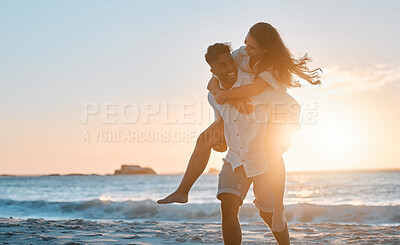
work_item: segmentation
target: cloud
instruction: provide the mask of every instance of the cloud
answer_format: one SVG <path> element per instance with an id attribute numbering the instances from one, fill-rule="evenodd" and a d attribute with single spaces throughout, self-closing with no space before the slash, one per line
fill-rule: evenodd
<path id="1" fill-rule="evenodd" d="M 378 64 L 372 67 L 364 69 L 347 69 L 338 66 L 329 68 L 323 68 L 323 73 L 321 78 L 322 84 L 320 88 L 318 88 L 319 94 L 323 96 L 336 95 L 344 95 L 357 92 L 369 90 L 376 90 L 387 84 L 400 81 L 400 65 Z"/>

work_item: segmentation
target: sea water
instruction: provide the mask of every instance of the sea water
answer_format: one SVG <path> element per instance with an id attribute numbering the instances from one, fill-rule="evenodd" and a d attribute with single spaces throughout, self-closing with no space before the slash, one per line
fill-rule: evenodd
<path id="1" fill-rule="evenodd" d="M 192 222 L 201 221 L 220 221 L 220 215 L 219 202 L 216 198 L 218 175 L 202 175 L 191 191 L 188 204 L 180 204 L 158 205 L 155 201 L 166 196 L 176 189 L 183 175 L 67 175 L 65 176 L 0 176 L 0 217 L 60 219 L 138 220 L 188 221 Z M 400 225 L 400 171 L 337 171 L 335 172 L 289 172 L 286 179 L 285 208 L 288 222 L 319 222 L 394 225 Z M 260 221 L 257 210 L 252 203 L 254 196 L 251 187 L 241 209 L 240 218 L 242 222 L 253 222 Z"/>

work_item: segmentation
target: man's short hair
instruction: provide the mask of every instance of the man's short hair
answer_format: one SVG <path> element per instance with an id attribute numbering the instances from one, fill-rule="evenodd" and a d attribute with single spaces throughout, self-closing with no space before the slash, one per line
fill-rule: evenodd
<path id="1" fill-rule="evenodd" d="M 216 43 L 208 47 L 207 52 L 205 55 L 206 62 L 211 66 L 211 63 L 215 62 L 221 54 L 229 53 L 230 55 L 231 51 L 231 48 L 230 43 Z"/>

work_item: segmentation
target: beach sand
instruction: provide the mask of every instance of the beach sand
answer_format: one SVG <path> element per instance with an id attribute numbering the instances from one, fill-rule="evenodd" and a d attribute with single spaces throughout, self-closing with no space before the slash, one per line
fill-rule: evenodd
<path id="1" fill-rule="evenodd" d="M 27 219 L 0 218 L 0 244 L 127 244 L 223 244 L 220 229 L 221 223 L 202 223 L 147 221 L 136 221 L 130 222 L 120 221 L 61 220 Z M 400 226 L 343 225 L 327 223 L 310 224 L 301 223 L 299 224 L 289 224 L 291 239 L 292 244 L 400 244 Z M 243 235 L 243 244 L 276 244 L 269 230 L 262 222 L 242 225 Z"/>

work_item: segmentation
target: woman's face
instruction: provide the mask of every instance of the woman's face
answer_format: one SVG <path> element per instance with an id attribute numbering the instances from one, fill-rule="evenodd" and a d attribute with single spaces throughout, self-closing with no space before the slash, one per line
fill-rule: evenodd
<path id="1" fill-rule="evenodd" d="M 246 45 L 245 49 L 248 55 L 252 57 L 256 57 L 260 56 L 264 53 L 263 49 L 262 49 L 254 38 L 248 33 L 245 39 L 244 44 Z"/>

